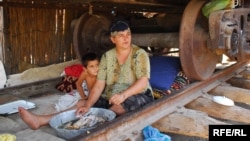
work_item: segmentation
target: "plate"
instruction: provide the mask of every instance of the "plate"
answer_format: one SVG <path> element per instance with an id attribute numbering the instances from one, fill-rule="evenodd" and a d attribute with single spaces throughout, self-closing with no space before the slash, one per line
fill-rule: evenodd
<path id="1" fill-rule="evenodd" d="M 15 101 L 8 103 L 0 105 L 0 114 L 10 114 L 17 113 L 18 111 L 18 107 L 22 107 L 26 109 L 28 109 L 35 108 L 35 104 L 34 103 L 23 100 L 19 100 Z"/>
<path id="2" fill-rule="evenodd" d="M 7 78 L 6 74 L 2 61 L 0 61 L 0 88 L 4 88 L 5 84 L 6 84 Z"/>
<path id="3" fill-rule="evenodd" d="M 230 99 L 224 96 L 213 96 L 213 101 L 219 104 L 227 106 L 234 106 L 234 102 Z"/>

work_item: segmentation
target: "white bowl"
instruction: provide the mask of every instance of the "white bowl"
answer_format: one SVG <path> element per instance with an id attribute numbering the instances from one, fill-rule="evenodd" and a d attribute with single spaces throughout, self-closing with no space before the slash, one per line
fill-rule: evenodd
<path id="1" fill-rule="evenodd" d="M 234 106 L 234 102 L 230 99 L 224 96 L 213 96 L 213 101 L 219 104 L 227 106 Z"/>

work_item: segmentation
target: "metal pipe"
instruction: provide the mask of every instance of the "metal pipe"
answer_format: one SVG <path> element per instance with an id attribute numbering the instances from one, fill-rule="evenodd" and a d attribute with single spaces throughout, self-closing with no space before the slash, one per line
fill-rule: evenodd
<path id="1" fill-rule="evenodd" d="M 132 43 L 142 47 L 148 47 L 165 48 L 179 48 L 179 33 L 150 33 L 146 34 L 132 34 Z M 109 35 L 106 35 L 101 37 L 101 44 L 106 46 L 110 46 L 112 44 L 110 40 Z"/>

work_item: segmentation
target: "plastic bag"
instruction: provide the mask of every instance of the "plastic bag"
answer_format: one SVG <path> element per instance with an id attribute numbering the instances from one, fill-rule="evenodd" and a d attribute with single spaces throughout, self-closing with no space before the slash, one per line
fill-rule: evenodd
<path id="1" fill-rule="evenodd" d="M 159 130 L 151 126 L 147 126 L 143 129 L 144 141 L 171 141 L 171 137 L 165 134 L 160 133 Z"/>

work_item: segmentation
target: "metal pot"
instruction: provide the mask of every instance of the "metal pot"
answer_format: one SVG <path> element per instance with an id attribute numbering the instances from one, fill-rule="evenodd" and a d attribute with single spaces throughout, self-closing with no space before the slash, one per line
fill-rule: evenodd
<path id="1" fill-rule="evenodd" d="M 52 128 L 55 129 L 58 136 L 63 138 L 66 139 L 70 139 L 79 135 L 85 132 L 94 128 L 96 128 L 96 126 L 94 126 L 87 128 L 74 129 L 70 129 L 58 128 L 65 123 L 73 120 L 76 119 L 76 113 L 75 115 L 76 110 L 71 110 L 59 114 L 53 117 L 52 118 L 49 123 Z M 108 121 L 109 121 L 113 120 L 116 116 L 116 114 L 112 111 L 107 109 L 99 108 L 91 108 L 88 113 L 85 114 L 90 114 L 102 117 Z"/>

